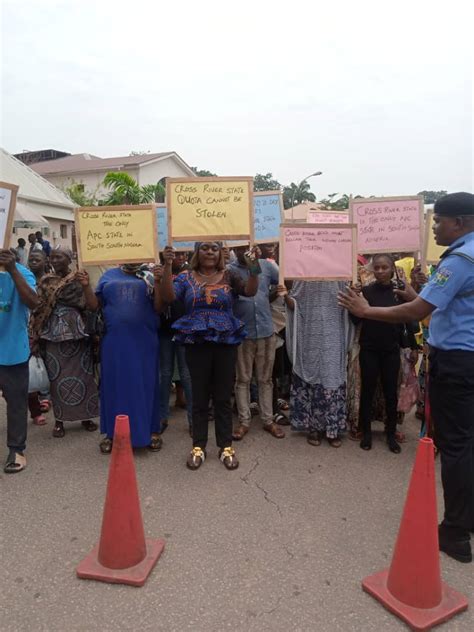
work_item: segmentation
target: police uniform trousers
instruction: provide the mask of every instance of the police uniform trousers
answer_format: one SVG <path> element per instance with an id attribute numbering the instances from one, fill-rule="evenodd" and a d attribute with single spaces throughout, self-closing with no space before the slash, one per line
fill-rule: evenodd
<path id="1" fill-rule="evenodd" d="M 469 531 L 474 529 L 474 352 L 461 350 L 442 351 L 431 346 L 429 358 L 429 394 L 436 444 L 440 452 L 442 481 L 444 494 L 445 510 L 444 524 Z"/>

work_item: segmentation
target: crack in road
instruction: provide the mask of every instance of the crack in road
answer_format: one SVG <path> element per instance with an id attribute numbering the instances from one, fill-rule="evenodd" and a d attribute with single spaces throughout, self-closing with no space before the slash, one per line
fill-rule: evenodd
<path id="1" fill-rule="evenodd" d="M 279 505 L 276 501 L 272 499 L 269 493 L 261 484 L 254 480 L 252 482 L 250 479 L 251 476 L 260 465 L 260 458 L 264 456 L 264 453 L 256 456 L 255 460 L 253 464 L 249 470 L 245 475 L 240 477 L 243 482 L 248 486 L 251 482 L 258 489 L 263 493 L 263 496 L 266 502 L 273 505 L 276 509 L 281 518 L 282 517 L 282 513 Z"/>
<path id="2" fill-rule="evenodd" d="M 282 513 L 279 504 L 271 498 L 269 494 L 265 488 L 256 481 L 254 481 L 254 485 L 263 493 L 264 497 L 265 500 L 269 503 L 275 506 L 277 511 L 280 516 L 281 517 L 282 517 Z"/>

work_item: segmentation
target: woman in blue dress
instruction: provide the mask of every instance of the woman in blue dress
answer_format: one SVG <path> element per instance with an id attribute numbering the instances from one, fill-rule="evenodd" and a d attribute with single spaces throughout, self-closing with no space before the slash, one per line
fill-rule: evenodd
<path id="1" fill-rule="evenodd" d="M 88 308 L 94 310 L 101 308 L 106 329 L 101 341 L 100 424 L 102 433 L 106 435 L 99 447 L 104 454 L 111 453 L 116 415 L 127 414 L 130 420 L 131 444 L 137 448 L 148 447 L 155 452 L 161 448 L 159 409 L 159 325 L 158 306 L 154 291 L 154 280 L 161 277 L 161 266 L 156 266 L 153 274 L 147 267 L 137 264 L 129 264 L 106 271 L 101 277 L 94 294 L 86 272 L 78 273 L 84 288 Z"/>
<path id="2" fill-rule="evenodd" d="M 233 299 L 238 295 L 253 296 L 257 293 L 259 268 L 255 261 L 248 257 L 250 273 L 247 283 L 226 269 L 222 244 L 217 242 L 198 243 L 190 263 L 190 270 L 179 274 L 173 281 L 172 264 L 174 257 L 173 248 L 165 247 L 164 256 L 165 265 L 159 293 L 164 304 L 170 304 L 177 300 L 183 301 L 185 314 L 172 325 L 176 342 L 184 345 L 191 381 L 193 397 L 192 414 L 192 427 L 193 447 L 187 459 L 187 466 L 196 471 L 205 460 L 208 435 L 208 420 L 209 402 L 212 397 L 214 409 L 216 440 L 219 451 L 219 458 L 227 469 L 232 470 L 239 466 L 232 444 L 232 412 L 231 399 L 235 378 L 235 369 L 238 346 L 245 337 L 244 324 L 233 316 Z"/>

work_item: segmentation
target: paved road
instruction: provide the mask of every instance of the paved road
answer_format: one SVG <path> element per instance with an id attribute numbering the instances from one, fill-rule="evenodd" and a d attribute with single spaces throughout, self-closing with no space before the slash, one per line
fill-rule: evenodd
<path id="1" fill-rule="evenodd" d="M 176 413 L 176 420 L 164 436 L 165 445 L 161 453 L 137 452 L 136 464 L 147 536 L 166 538 L 166 550 L 144 588 L 135 588 L 80 580 L 75 577 L 75 567 L 98 539 L 109 458 L 98 453 L 98 435 L 86 433 L 75 424 L 68 425 L 65 439 L 51 438 L 52 418 L 45 428 L 30 428 L 27 472 L 14 476 L 0 475 L 2 576 L 0 595 L 0 629 L 8 632 L 89 630 L 238 631 L 386 631 L 407 629 L 360 589 L 360 579 L 389 565 L 416 448 L 416 421 L 406 423 L 409 440 L 400 456 L 391 455 L 378 437 L 369 455 L 347 440 L 339 451 L 325 444 L 315 449 L 297 434 L 279 442 L 262 431 L 257 422 L 237 450 L 242 464 L 236 472 L 227 472 L 219 461 L 213 439 L 206 462 L 199 472 L 190 472 L 183 466 L 189 444 L 183 413 Z M 473 600 L 474 594 L 473 565 L 462 565 L 441 556 L 443 579 Z M 466 631 L 474 629 L 473 609 L 446 623 L 440 630 Z M 5 408 L 0 404 L 1 438 L 5 441 Z"/>

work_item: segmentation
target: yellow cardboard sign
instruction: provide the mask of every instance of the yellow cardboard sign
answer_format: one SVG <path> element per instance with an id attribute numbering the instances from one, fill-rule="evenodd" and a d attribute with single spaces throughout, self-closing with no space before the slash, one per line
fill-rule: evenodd
<path id="1" fill-rule="evenodd" d="M 156 214 L 154 205 L 120 206 L 86 207 L 77 208 L 75 212 L 75 223 L 79 260 L 81 265 L 104 265 L 111 264 L 156 262 L 158 256 L 156 240 Z"/>
<path id="2" fill-rule="evenodd" d="M 427 212 L 425 219 L 424 256 L 425 263 L 430 264 L 438 264 L 441 254 L 448 248 L 445 246 L 440 246 L 436 244 L 435 238 L 433 232 L 433 211 L 431 210 Z"/>
<path id="3" fill-rule="evenodd" d="M 210 239 L 246 239 L 253 240 L 254 229 L 253 181 L 252 177 L 211 177 L 207 178 L 167 178 L 168 242 Z"/>

